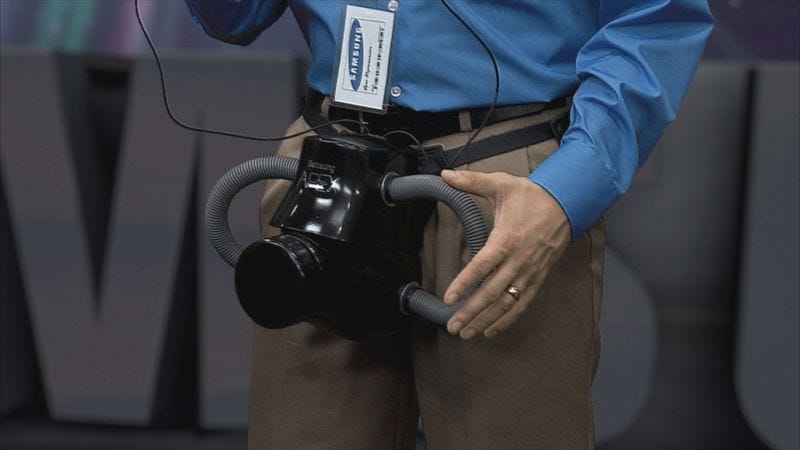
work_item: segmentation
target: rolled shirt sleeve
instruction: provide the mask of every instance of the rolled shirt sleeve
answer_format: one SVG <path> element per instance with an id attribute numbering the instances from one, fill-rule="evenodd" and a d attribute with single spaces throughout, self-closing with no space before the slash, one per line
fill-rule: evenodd
<path id="1" fill-rule="evenodd" d="M 674 119 L 696 68 L 713 25 L 711 13 L 705 0 L 661 1 L 645 0 L 607 0 L 600 2 L 600 29 L 579 52 L 576 62 L 576 70 L 580 85 L 574 96 L 570 125 L 562 140 L 561 147 L 540 165 L 529 178 L 549 192 L 561 205 L 571 224 L 574 240 L 597 222 L 604 213 L 630 186 L 636 173 L 657 141 L 664 127 Z"/>
<path id="2" fill-rule="evenodd" d="M 287 0 L 185 0 L 194 19 L 205 31 L 211 37 L 229 43 L 241 45 L 247 45 L 253 42 L 261 33 L 265 29 L 277 20 L 285 10 L 287 6 Z"/>

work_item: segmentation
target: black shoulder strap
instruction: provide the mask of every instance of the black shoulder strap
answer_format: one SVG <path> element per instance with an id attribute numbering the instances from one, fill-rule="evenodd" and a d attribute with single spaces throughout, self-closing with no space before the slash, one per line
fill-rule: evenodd
<path id="1" fill-rule="evenodd" d="M 459 155 L 458 160 L 451 162 L 450 166 L 455 167 L 507 152 L 512 150 L 539 143 L 552 138 L 561 139 L 569 124 L 569 114 L 565 112 L 548 122 L 511 131 L 484 139 L 472 142 L 466 150 Z M 425 147 L 419 156 L 420 168 L 423 173 L 438 173 L 446 167 L 446 162 L 452 161 L 461 147 L 445 150 L 440 146 Z"/>

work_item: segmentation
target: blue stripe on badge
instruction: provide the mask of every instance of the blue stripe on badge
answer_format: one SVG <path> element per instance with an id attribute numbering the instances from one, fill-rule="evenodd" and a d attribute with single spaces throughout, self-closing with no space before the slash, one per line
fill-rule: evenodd
<path id="1" fill-rule="evenodd" d="M 363 72 L 363 35 L 361 25 L 358 19 L 353 19 L 350 30 L 349 43 L 349 60 L 348 67 L 349 77 L 353 90 L 357 91 L 360 85 Z"/>

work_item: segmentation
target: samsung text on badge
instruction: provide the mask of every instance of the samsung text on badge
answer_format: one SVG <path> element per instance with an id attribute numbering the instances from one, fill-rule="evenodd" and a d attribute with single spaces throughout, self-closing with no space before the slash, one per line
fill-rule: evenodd
<path id="1" fill-rule="evenodd" d="M 385 110 L 386 87 L 388 82 L 388 64 L 395 13 L 347 5 L 337 71 L 333 95 L 333 102 L 339 105 L 371 110 Z"/>

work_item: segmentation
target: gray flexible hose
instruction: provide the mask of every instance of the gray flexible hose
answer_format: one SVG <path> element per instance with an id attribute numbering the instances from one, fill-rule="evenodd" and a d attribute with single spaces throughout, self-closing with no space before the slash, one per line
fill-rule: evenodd
<path id="1" fill-rule="evenodd" d="M 456 215 L 463 226 L 470 256 L 474 256 L 485 244 L 487 237 L 487 230 L 481 213 L 474 201 L 468 194 L 457 190 L 446 184 L 440 177 L 432 175 L 411 175 L 391 179 L 387 183 L 386 188 L 388 193 L 389 201 L 401 201 L 415 199 L 434 199 L 445 203 Z"/>
<path id="2" fill-rule="evenodd" d="M 451 306 L 448 305 L 434 295 L 426 291 L 416 282 L 411 282 L 404 286 L 401 290 L 400 296 L 401 300 L 401 309 L 403 313 L 408 314 L 414 313 L 433 323 L 440 325 L 445 326 L 450 318 L 461 307 L 461 301 Z"/>
<path id="3" fill-rule="evenodd" d="M 224 174 L 222 178 L 216 183 L 209 196 L 206 208 L 206 219 L 208 234 L 213 246 L 222 258 L 231 266 L 235 266 L 242 252 L 242 247 L 235 239 L 230 229 L 228 221 L 228 212 L 229 206 L 234 197 L 245 187 L 257 181 L 271 178 L 294 179 L 298 169 L 298 159 L 282 156 L 269 156 L 256 158 L 237 165 Z"/>
<path id="4" fill-rule="evenodd" d="M 482 248 L 486 241 L 488 233 L 481 213 L 474 201 L 470 196 L 447 185 L 440 177 L 431 175 L 413 175 L 389 179 L 386 183 L 388 201 L 400 201 L 414 199 L 435 199 L 443 202 L 454 212 L 463 226 L 469 252 L 472 257 Z M 460 307 L 459 303 L 449 306 L 436 296 L 424 290 L 416 283 L 409 283 L 401 289 L 400 298 L 401 310 L 407 313 L 412 312 L 436 324 L 445 325 L 450 318 Z"/>
<path id="5" fill-rule="evenodd" d="M 210 193 L 206 209 L 206 219 L 209 237 L 215 249 L 228 264 L 234 267 L 242 252 L 242 247 L 234 238 L 227 220 L 229 206 L 233 198 L 245 187 L 259 180 L 273 178 L 294 179 L 298 168 L 298 160 L 289 157 L 277 156 L 255 158 L 238 165 L 231 169 L 219 180 Z M 415 199 L 433 199 L 441 201 L 454 211 L 463 226 L 470 255 L 474 256 L 484 245 L 488 234 L 480 211 L 470 196 L 449 186 L 439 177 L 431 175 L 414 175 L 387 179 L 386 194 L 388 201 L 401 201 Z M 448 306 L 437 297 L 421 289 L 417 283 L 410 283 L 401 290 L 401 308 L 405 312 L 413 312 L 436 324 L 445 325 L 460 305 Z"/>

